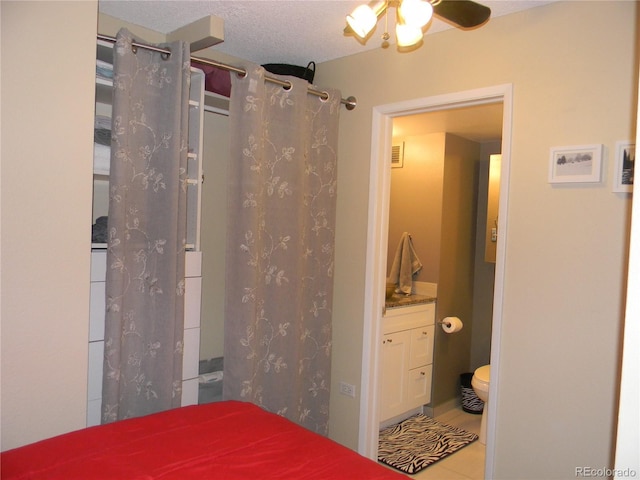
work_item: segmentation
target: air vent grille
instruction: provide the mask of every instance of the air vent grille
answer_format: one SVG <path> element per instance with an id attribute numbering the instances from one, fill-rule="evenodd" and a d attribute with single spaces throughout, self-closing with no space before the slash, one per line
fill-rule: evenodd
<path id="1" fill-rule="evenodd" d="M 393 145 L 392 148 L 391 163 L 392 167 L 400 167 L 403 165 L 404 143 L 403 141 L 401 144 Z"/>

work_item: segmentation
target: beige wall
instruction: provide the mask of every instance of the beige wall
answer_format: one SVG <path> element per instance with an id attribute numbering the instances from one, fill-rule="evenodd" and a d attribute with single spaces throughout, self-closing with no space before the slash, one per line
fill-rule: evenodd
<path id="1" fill-rule="evenodd" d="M 423 47 L 407 55 L 381 49 L 318 65 L 317 82 L 340 88 L 344 94 L 357 96 L 358 108 L 342 114 L 341 123 L 334 319 L 333 380 L 330 435 L 337 440 L 355 448 L 358 440 L 359 401 L 338 394 L 338 381 L 360 384 L 363 322 L 364 286 L 372 106 L 507 83 L 513 83 L 512 149 L 506 253 L 505 291 L 500 368 L 491 373 L 500 384 L 495 451 L 496 478 L 573 478 L 576 466 L 607 466 L 611 464 L 615 422 L 623 284 L 627 244 L 629 195 L 611 193 L 614 142 L 633 137 L 632 114 L 635 110 L 636 50 L 636 2 L 562 2 L 495 19 L 474 32 L 451 30 L 426 37 Z M 604 181 L 596 186 L 552 186 L 546 182 L 550 146 L 592 143 L 605 144 Z"/>
<path id="2" fill-rule="evenodd" d="M 391 177 L 390 205 L 387 265 L 387 274 L 389 273 L 402 235 L 405 231 L 411 234 L 416 253 L 424 268 L 414 277 L 415 281 L 438 283 L 439 273 L 443 191 L 443 181 L 445 146 L 445 132 L 425 135 L 418 135 L 394 139 L 394 144 L 404 141 L 404 162 L 402 168 L 391 168 Z"/>
<path id="3" fill-rule="evenodd" d="M 201 248 L 203 252 L 203 265 L 201 325 L 200 358 L 202 360 L 223 356 L 224 322 L 225 269 L 227 206 L 227 172 L 229 156 L 228 117 L 213 113 L 205 113 L 204 127 L 203 168 L 205 179 L 202 188 L 202 205 Z"/>
<path id="4" fill-rule="evenodd" d="M 2 250 L 1 281 L 2 342 L 1 375 L 2 409 L 1 416 L 2 448 L 6 449 L 85 426 L 86 420 L 91 204 L 95 60 L 95 45 L 97 2 L 23 2 L 1 1 L 2 110 L 2 185 Z"/>

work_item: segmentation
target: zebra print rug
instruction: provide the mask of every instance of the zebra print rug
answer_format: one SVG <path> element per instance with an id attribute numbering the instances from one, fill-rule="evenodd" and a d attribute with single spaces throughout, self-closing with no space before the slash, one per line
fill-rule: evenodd
<path id="1" fill-rule="evenodd" d="M 379 438 L 378 460 L 389 466 L 411 475 L 416 473 L 478 439 L 477 435 L 459 428 L 440 423 L 431 418 L 419 413 L 397 424 L 386 428 L 380 431 Z"/>

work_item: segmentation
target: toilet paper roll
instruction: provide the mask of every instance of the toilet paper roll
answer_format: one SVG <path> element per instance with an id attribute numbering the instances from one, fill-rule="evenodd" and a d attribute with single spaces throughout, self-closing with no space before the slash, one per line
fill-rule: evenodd
<path id="1" fill-rule="evenodd" d="M 463 329 L 463 324 L 461 320 L 457 317 L 447 317 L 442 320 L 442 327 L 445 332 L 449 334 L 451 333 L 455 333 Z"/>

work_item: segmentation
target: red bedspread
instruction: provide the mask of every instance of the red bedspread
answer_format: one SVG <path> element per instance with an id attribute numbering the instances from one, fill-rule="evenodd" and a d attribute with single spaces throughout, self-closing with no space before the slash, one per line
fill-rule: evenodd
<path id="1" fill-rule="evenodd" d="M 264 411 L 253 404 L 230 401 L 181 408 L 147 416 L 80 430 L 1 453 L 1 479 L 114 479 L 123 480 L 146 479 L 260 479 L 297 480 L 358 479 L 377 480 L 406 478 L 326 438 L 309 431 L 279 416 Z"/>

